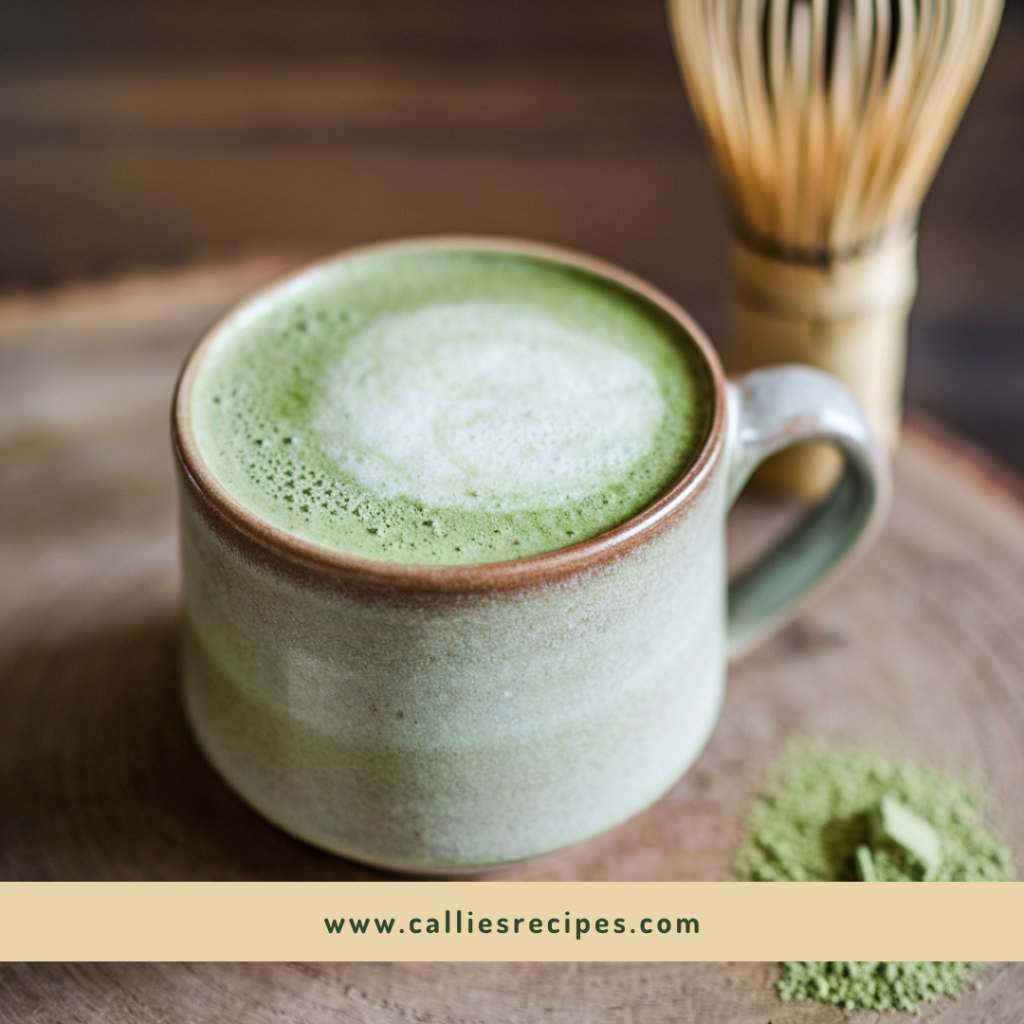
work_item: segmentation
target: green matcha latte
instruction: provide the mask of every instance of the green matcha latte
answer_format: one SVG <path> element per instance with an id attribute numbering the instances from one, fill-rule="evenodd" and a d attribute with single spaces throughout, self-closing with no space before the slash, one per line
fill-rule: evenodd
<path id="1" fill-rule="evenodd" d="M 497 251 L 426 248 L 372 252 L 314 270 L 268 292 L 222 329 L 203 361 L 192 399 L 193 428 L 201 454 L 228 494 L 258 517 L 297 536 L 346 554 L 399 563 L 470 564 L 511 560 L 572 545 L 622 523 L 664 493 L 690 466 L 709 430 L 710 406 L 708 376 L 682 328 L 654 304 L 604 278 L 541 258 Z"/>

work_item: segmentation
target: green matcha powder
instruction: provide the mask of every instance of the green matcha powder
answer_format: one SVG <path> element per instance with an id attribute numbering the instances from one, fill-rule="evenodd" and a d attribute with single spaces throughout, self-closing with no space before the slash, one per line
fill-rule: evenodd
<path id="1" fill-rule="evenodd" d="M 1014 865 L 1007 844 L 983 819 L 984 802 L 981 796 L 951 776 L 908 762 L 888 759 L 870 752 L 831 746 L 815 739 L 793 741 L 769 773 L 765 789 L 753 805 L 736 861 L 736 871 L 741 879 L 755 881 L 1008 881 L 1014 878 Z M 924 1003 L 962 992 L 973 980 L 976 964 L 957 962 L 786 962 L 777 992 L 784 1001 L 811 999 L 848 1009 L 915 1011 Z"/>

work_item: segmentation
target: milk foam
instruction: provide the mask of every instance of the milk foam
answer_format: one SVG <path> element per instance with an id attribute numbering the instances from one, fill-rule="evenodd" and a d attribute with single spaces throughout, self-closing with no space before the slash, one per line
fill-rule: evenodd
<path id="1" fill-rule="evenodd" d="M 598 338 L 556 324 L 535 311 L 515 305 L 472 301 L 455 304 L 439 304 L 381 317 L 354 335 L 329 370 L 326 391 L 315 408 L 314 425 L 324 449 L 340 468 L 371 493 L 385 500 L 401 496 L 429 505 L 497 512 L 577 501 L 619 480 L 651 449 L 668 414 L 656 376 L 634 356 Z"/>
<path id="2" fill-rule="evenodd" d="M 192 422 L 201 454 L 222 485 L 253 514 L 300 537 L 357 556 L 407 563 L 473 564 L 518 558 L 576 543 L 621 523 L 653 500 L 686 470 L 709 424 L 708 386 L 681 327 L 636 296 L 602 279 L 538 259 L 475 250 L 368 255 L 316 272 L 266 296 L 223 330 L 204 358 L 193 392 Z"/>

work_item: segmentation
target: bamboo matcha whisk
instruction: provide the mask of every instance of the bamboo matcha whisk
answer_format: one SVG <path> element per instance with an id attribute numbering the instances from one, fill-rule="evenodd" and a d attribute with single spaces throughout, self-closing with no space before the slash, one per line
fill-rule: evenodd
<path id="1" fill-rule="evenodd" d="M 676 49 L 694 110 L 704 130 L 728 195 L 735 229 L 730 360 L 734 370 L 790 360 L 814 364 L 841 377 L 862 401 L 881 439 L 894 449 L 898 436 L 908 314 L 916 288 L 916 221 L 921 203 L 982 70 L 998 26 L 1004 0 L 669 0 Z M 790 452 L 771 472 L 772 483 L 805 494 L 819 493 L 834 478 L 835 466 L 827 449 Z"/>

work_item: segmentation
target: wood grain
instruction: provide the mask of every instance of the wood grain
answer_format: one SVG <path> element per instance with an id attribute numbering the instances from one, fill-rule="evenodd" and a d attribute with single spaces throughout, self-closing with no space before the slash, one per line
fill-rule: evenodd
<path id="1" fill-rule="evenodd" d="M 0 303 L 0 580 L 0 730 L 0 804 L 7 809 L 0 877 L 34 879 L 370 878 L 374 875 L 286 837 L 252 813 L 223 786 L 199 755 L 184 725 L 176 687 L 177 578 L 174 505 L 167 419 L 173 378 L 188 346 L 220 309 L 278 265 L 266 262 L 59 291 Z M 1024 773 L 1024 637 L 1019 628 L 1024 608 L 1024 507 L 1016 490 L 964 448 L 913 426 L 897 467 L 898 501 L 878 547 L 795 625 L 736 667 L 722 724 L 703 758 L 671 795 L 625 827 L 562 856 L 511 871 L 520 878 L 716 879 L 727 874 L 743 810 L 756 790 L 764 767 L 790 733 L 804 731 L 879 743 L 975 774 L 992 790 L 1015 848 L 1024 854 L 1024 809 L 1016 790 Z M 741 558 L 787 511 L 747 503 L 733 519 L 733 548 Z"/>
<path id="2" fill-rule="evenodd" d="M 775 964 L 743 963 L 580 963 L 122 964 L 64 964 L 0 965 L 0 1018 L 11 1024 L 88 1020 L 97 1024 L 190 1024 L 198 1020 L 220 1024 L 280 1024 L 285 1021 L 309 1024 L 517 1024 L 542 1020 L 548 1024 L 927 1024 L 1019 1024 L 1024 964 L 991 965 L 980 990 L 926 1007 L 919 1015 L 860 1013 L 851 1015 L 812 1003 L 780 1004 L 771 988 L 779 970 Z"/>
<path id="3" fill-rule="evenodd" d="M 327 250 L 399 235 L 467 231 L 504 233 L 574 246 L 621 263 L 670 290 L 718 337 L 728 233 L 717 181 L 690 114 L 672 52 L 663 0 L 521 0 L 513 5 L 465 0 L 316 0 L 220 2 L 205 0 L 8 0 L 0 6 L 0 287 L 205 257 L 225 258 L 261 246 Z M 1024 233 L 1024 120 L 1019 116 L 1024 60 L 1024 2 L 1011 0 L 989 66 L 925 206 L 921 234 L 921 289 L 911 329 L 909 399 L 970 433 L 1024 470 L 1022 248 Z"/>
<path id="4" fill-rule="evenodd" d="M 12 297 L 0 303 L 0 699 L 0 879 L 372 879 L 383 877 L 294 841 L 249 811 L 207 767 L 186 730 L 176 688 L 177 569 L 167 412 L 176 369 L 197 334 L 227 303 L 283 265 L 278 259 Z M 1020 863 L 1024 863 L 1024 706 L 1022 613 L 1024 609 L 1024 501 L 1016 479 L 940 433 L 918 423 L 912 426 L 898 463 L 896 508 L 879 546 L 793 626 L 735 668 L 722 723 L 694 770 L 660 803 L 625 826 L 576 850 L 504 873 L 518 879 L 719 879 L 727 876 L 744 811 L 758 788 L 764 767 L 788 736 L 801 731 L 878 745 L 958 769 L 987 787 Z M 610 1021 L 836 1022 L 843 1016 L 813 1007 L 778 1008 L 771 991 L 772 965 L 317 965 L 74 965 L 0 968 L 0 1020 L 209 1020 L 512 1021 L 525 1019 Z M 924 1018 L 937 1021 L 1013 1022 L 1024 999 L 1024 971 L 998 970 L 985 988 Z M 733 550 L 740 559 L 788 516 L 790 510 L 746 502 L 732 522 Z"/>

